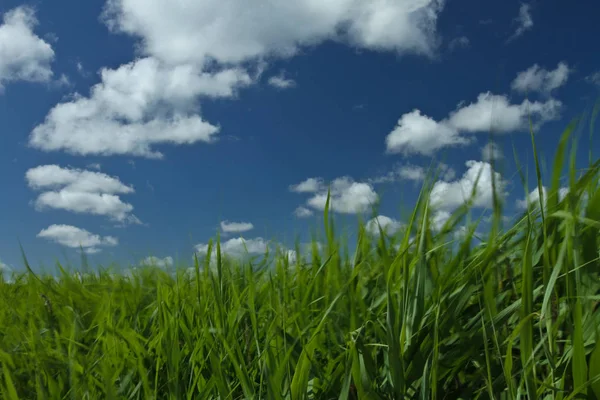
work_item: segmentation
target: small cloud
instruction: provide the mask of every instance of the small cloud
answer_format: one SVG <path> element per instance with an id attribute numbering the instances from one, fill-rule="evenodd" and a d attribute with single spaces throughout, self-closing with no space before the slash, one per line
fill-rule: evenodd
<path id="1" fill-rule="evenodd" d="M 270 77 L 268 81 L 269 85 L 270 85 L 279 89 L 288 89 L 292 88 L 296 86 L 296 82 L 294 80 L 286 78 L 284 72 L 281 72 L 280 75 Z"/>
<path id="2" fill-rule="evenodd" d="M 297 218 L 306 218 L 311 216 L 315 213 L 313 211 L 305 207 L 301 206 L 300 206 L 295 209 L 294 214 Z"/>
<path id="3" fill-rule="evenodd" d="M 395 233 L 402 227 L 402 223 L 396 220 L 389 217 L 382 215 L 380 215 L 368 221 L 365 226 L 366 231 L 370 234 L 376 236 L 380 235 L 380 229 L 386 234 L 390 235 Z"/>
<path id="4" fill-rule="evenodd" d="M 164 268 L 169 267 L 173 265 L 173 258 L 169 256 L 162 258 L 163 259 L 153 256 L 149 256 L 141 261 L 140 264 L 144 265 L 160 267 L 160 268 Z"/>
<path id="5" fill-rule="evenodd" d="M 600 86 L 600 71 L 597 71 L 587 76 L 585 79 L 588 82 L 595 85 Z"/>
<path id="6" fill-rule="evenodd" d="M 98 247 L 106 247 L 118 245 L 118 240 L 116 237 L 108 236 L 103 237 L 99 235 L 93 234 L 86 230 L 70 225 L 60 225 L 54 224 L 45 229 L 41 230 L 37 235 L 38 238 L 42 238 L 70 248 L 83 248 L 86 253 L 91 254 L 95 254 L 102 250 Z"/>
<path id="7" fill-rule="evenodd" d="M 91 163 L 87 165 L 86 168 L 91 169 L 100 170 L 101 168 L 101 164 L 99 163 Z"/>
<path id="8" fill-rule="evenodd" d="M 519 25 L 513 35 L 506 41 L 509 42 L 515 39 L 520 36 L 525 32 L 533 27 L 534 24 L 531 15 L 531 8 L 529 4 L 522 4 L 519 10 L 519 15 L 515 18 L 515 22 Z"/>
<path id="9" fill-rule="evenodd" d="M 519 73 L 511 85 L 512 90 L 523 93 L 530 92 L 539 92 L 547 94 L 556 89 L 562 86 L 567 82 L 569 75 L 572 71 L 565 62 L 560 62 L 555 69 L 549 71 L 535 64 L 526 70 Z"/>
<path id="10" fill-rule="evenodd" d="M 482 155 L 482 160 L 486 162 L 490 162 L 493 160 L 497 161 L 503 159 L 504 157 L 503 153 L 501 149 L 496 142 L 489 142 L 481 149 Z"/>
<path id="11" fill-rule="evenodd" d="M 470 43 L 470 40 L 465 36 L 460 36 L 462 37 L 458 37 L 451 40 L 448 46 L 450 51 L 453 51 L 460 48 L 465 48 L 469 47 Z"/>
<path id="12" fill-rule="evenodd" d="M 300 183 L 294 185 L 290 185 L 289 190 L 293 192 L 300 193 L 314 193 L 324 189 L 324 184 L 322 178 L 309 178 L 304 181 Z"/>
<path id="13" fill-rule="evenodd" d="M 253 224 L 248 222 L 236 222 L 222 221 L 220 224 L 221 230 L 225 233 L 240 233 L 249 231 L 254 228 Z"/>

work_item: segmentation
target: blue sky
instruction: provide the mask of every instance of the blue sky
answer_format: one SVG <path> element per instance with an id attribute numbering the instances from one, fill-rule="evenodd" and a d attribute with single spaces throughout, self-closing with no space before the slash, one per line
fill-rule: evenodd
<path id="1" fill-rule="evenodd" d="M 78 245 L 85 247 L 93 264 L 132 263 L 151 255 L 187 260 L 221 229 L 229 253 L 239 253 L 242 236 L 251 250 L 260 251 L 270 239 L 291 247 L 295 237 L 307 241 L 312 228 L 319 225 L 327 186 L 332 185 L 334 214 L 349 230 L 360 215 L 370 219 L 370 204 L 380 199 L 379 219 L 391 232 L 404 222 L 400 210 L 411 208 L 428 166 L 441 164 L 444 172 L 431 193 L 441 222 L 463 201 L 462 193 L 473 186 L 473 176 L 483 170 L 476 210 L 483 213 L 490 206 L 489 185 L 491 170 L 484 151 L 491 129 L 496 132 L 495 155 L 504 156 L 497 172 L 505 193 L 507 216 L 524 207 L 526 194 L 518 178 L 512 145 L 526 168 L 532 169 L 531 142 L 526 128 L 528 112 L 535 123 L 539 149 L 546 164 L 550 164 L 560 133 L 571 119 L 592 107 L 600 89 L 600 53 L 595 39 L 600 36 L 597 2 L 584 0 L 568 10 L 563 2 L 400 0 L 259 1 L 237 0 L 170 0 L 49 1 L 24 2 L 5 0 L 0 7 L 0 186 L 3 190 L 0 211 L 0 262 L 6 267 L 21 270 L 19 240 L 35 267 L 51 267 L 56 260 L 78 260 Z M 583 130 L 579 166 L 584 168 L 588 155 L 588 132 Z M 600 148 L 598 137 L 592 146 Z"/>

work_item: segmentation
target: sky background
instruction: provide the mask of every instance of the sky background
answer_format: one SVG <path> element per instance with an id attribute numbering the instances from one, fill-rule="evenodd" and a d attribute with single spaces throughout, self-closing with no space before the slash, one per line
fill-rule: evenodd
<path id="1" fill-rule="evenodd" d="M 271 239 L 291 248 L 295 238 L 308 242 L 312 228 L 319 226 L 327 190 L 331 186 L 335 218 L 350 231 L 359 217 L 371 218 L 370 205 L 379 200 L 379 222 L 391 233 L 406 221 L 401 211 L 412 208 L 427 168 L 441 165 L 442 173 L 432 192 L 436 223 L 441 223 L 459 206 L 481 170 L 475 209 L 478 213 L 490 208 L 491 152 L 502 161 L 496 173 L 502 184 L 507 217 L 521 210 L 528 204 L 513 155 L 514 146 L 534 188 L 533 159 L 526 118 L 530 112 L 543 162 L 549 166 L 561 133 L 571 119 L 592 108 L 600 87 L 599 4 L 591 0 L 580 0 L 574 8 L 556 0 L 540 2 L 453 0 L 343 0 L 313 1 L 184 0 L 31 1 L 4 0 L 0 7 L 0 265 L 5 269 L 23 269 L 18 243 L 22 244 L 34 268 L 51 267 L 56 260 L 78 262 L 80 244 L 94 264 L 120 263 L 123 267 L 152 255 L 169 264 L 172 259 L 188 262 L 220 229 L 228 254 L 240 254 L 243 237 L 249 250 L 260 253 Z M 600 149 L 597 135 L 589 142 L 589 132 L 584 125 L 576 134 L 580 139 L 578 167 L 585 167 L 590 149 Z M 495 131 L 496 145 L 489 148 L 489 130 Z"/>

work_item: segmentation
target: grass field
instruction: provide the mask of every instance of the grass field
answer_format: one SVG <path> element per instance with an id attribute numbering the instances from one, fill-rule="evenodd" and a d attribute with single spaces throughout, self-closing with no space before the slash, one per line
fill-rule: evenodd
<path id="1" fill-rule="evenodd" d="M 298 249 L 298 260 L 290 260 L 284 251 L 264 256 L 252 263 L 221 258 L 218 240 L 205 257 L 174 273 L 158 268 L 140 268 L 130 276 L 101 272 L 74 275 L 63 271 L 59 279 L 30 272 L 14 277 L 10 283 L 0 279 L 0 398 L 5 399 L 470 399 L 563 399 L 600 398 L 600 282 L 599 239 L 600 225 L 600 160 L 583 171 L 576 169 L 571 124 L 559 144 L 547 193 L 540 192 L 540 202 L 508 223 L 504 223 L 502 203 L 497 197 L 488 230 L 476 241 L 477 220 L 466 225 L 468 205 L 458 210 L 442 229 L 434 229 L 427 182 L 404 230 L 393 236 L 369 236 L 362 225 L 357 234 L 356 251 L 349 256 L 326 211 L 323 245 L 314 242 L 308 258 Z M 563 199 L 560 188 L 565 185 L 570 189 Z M 538 180 L 543 179 L 536 159 Z"/>

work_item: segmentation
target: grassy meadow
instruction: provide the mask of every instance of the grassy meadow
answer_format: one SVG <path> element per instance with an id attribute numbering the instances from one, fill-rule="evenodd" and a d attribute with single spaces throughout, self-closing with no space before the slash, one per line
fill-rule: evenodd
<path id="1" fill-rule="evenodd" d="M 531 208 L 506 223 L 501 198 L 497 195 L 484 231 L 469 211 L 469 203 L 457 210 L 441 230 L 433 225 L 428 193 L 436 176 L 426 182 L 403 231 L 393 235 L 369 235 L 362 224 L 356 234 L 353 254 L 348 254 L 346 241 L 336 232 L 331 215 L 324 213 L 324 234 L 308 252 L 297 249 L 297 259 L 291 259 L 283 250 L 244 262 L 222 256 L 218 239 L 214 241 L 208 255 L 173 272 L 156 267 L 140 268 L 128 275 L 102 271 L 78 275 L 63 270 L 58 279 L 29 271 L 0 282 L 0 399 L 399 399 L 600 399 L 600 275 L 599 246 L 600 218 L 600 162 L 591 158 L 586 170 L 575 169 L 576 142 L 572 134 L 575 125 L 570 125 L 563 135 L 548 176 L 543 176 L 537 159 L 537 182 L 527 182 L 530 189 L 544 180 L 549 188 Z"/>

